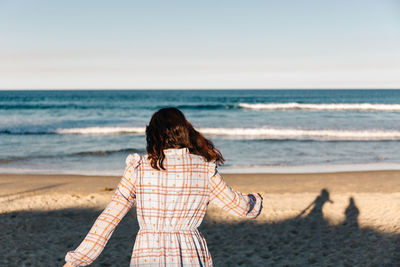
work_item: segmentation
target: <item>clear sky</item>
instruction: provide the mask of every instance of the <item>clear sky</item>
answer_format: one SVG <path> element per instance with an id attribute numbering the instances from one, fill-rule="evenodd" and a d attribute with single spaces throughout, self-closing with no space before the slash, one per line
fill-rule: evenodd
<path id="1" fill-rule="evenodd" d="M 48 0 L 23 1 L 17 0 L 0 0 L 0 89 L 108 89 L 185 88 L 189 89 L 218 88 L 400 88 L 400 0 L 344 0 L 324 1 L 320 0 L 240 1 L 233 0 L 201 1 L 132 1 L 70 0 L 66 1 Z"/>

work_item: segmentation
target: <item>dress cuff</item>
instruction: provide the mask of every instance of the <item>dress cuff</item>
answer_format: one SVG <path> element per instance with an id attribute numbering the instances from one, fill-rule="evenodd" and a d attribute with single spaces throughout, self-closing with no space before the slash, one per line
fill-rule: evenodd
<path id="1" fill-rule="evenodd" d="M 68 252 L 66 256 L 65 255 L 65 259 L 66 263 L 68 263 L 73 266 L 77 267 L 80 265 L 76 265 L 74 262 L 73 264 L 73 258 L 72 260 L 70 255 L 68 255 L 72 252 Z"/>
<path id="2" fill-rule="evenodd" d="M 254 218 L 258 217 L 261 212 L 263 207 L 262 204 L 263 200 L 262 196 L 258 193 L 252 193 L 248 195 L 250 201 L 249 210 L 246 216 L 250 218 Z"/>

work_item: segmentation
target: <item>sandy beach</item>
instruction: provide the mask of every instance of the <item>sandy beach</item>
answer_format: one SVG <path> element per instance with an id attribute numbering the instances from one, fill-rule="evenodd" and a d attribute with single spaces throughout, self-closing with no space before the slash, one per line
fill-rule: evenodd
<path id="1" fill-rule="evenodd" d="M 370 171 L 360 172 L 298 174 L 224 174 L 224 178 L 234 189 L 243 192 L 260 192 L 264 198 L 264 210 L 257 220 L 250 221 L 234 217 L 210 205 L 207 215 L 200 229 L 207 241 L 215 266 L 400 266 L 400 171 Z M 0 215 L 1 219 L 0 243 L 0 266 L 61 266 L 64 262 L 65 253 L 79 244 L 101 211 L 109 201 L 120 178 L 116 177 L 68 175 L 27 175 L 1 174 L 0 179 Z M 138 228 L 134 209 L 132 209 L 117 228 L 102 254 L 91 266 L 129 266 L 130 255 Z"/>

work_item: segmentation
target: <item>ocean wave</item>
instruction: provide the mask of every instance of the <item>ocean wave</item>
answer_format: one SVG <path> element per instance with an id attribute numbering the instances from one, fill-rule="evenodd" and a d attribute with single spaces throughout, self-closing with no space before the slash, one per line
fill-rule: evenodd
<path id="1" fill-rule="evenodd" d="M 83 105 L 75 104 L 52 104 L 32 103 L 26 103 L 20 104 L 22 103 L 14 104 L 2 103 L 0 106 L 0 110 L 21 110 L 32 109 L 36 110 L 45 109 L 45 110 L 50 109 L 95 109 L 101 107 L 99 106 L 94 106 L 96 105 L 91 106 L 82 104 Z"/>
<path id="2" fill-rule="evenodd" d="M 62 134 L 144 134 L 145 132 L 145 128 L 137 127 L 88 127 L 86 128 L 78 128 L 62 129 L 58 129 L 54 131 L 55 133 Z"/>
<path id="3" fill-rule="evenodd" d="M 275 110 L 279 109 L 288 110 L 296 109 L 311 110 L 315 110 L 338 111 L 342 110 L 369 111 L 379 111 L 400 112 L 400 104 L 380 104 L 364 103 L 360 103 L 322 104 L 307 104 L 301 103 L 294 102 L 290 103 L 258 103 L 254 104 L 246 103 L 239 103 L 238 106 L 245 109 L 262 110 Z"/>
<path id="4" fill-rule="evenodd" d="M 201 109 L 211 110 L 224 109 L 230 109 L 235 108 L 235 105 L 227 104 L 190 104 L 186 104 L 184 105 L 179 105 L 175 106 L 176 108 L 181 109 L 192 109 L 196 110 Z"/>
<path id="5" fill-rule="evenodd" d="M 55 132 L 54 131 L 38 130 L 34 130 L 16 129 L 0 129 L 0 134 L 20 135 L 40 135 L 51 134 L 55 134 Z"/>
<path id="6" fill-rule="evenodd" d="M 317 129 L 278 128 L 265 127 L 259 128 L 198 128 L 197 130 L 206 135 L 225 138 L 240 139 L 251 139 L 278 140 L 282 141 L 289 140 L 358 140 L 362 141 L 375 140 L 400 140 L 400 130 L 384 130 L 378 129 L 356 130 Z M 44 131 L 15 131 L 6 130 L 0 131 L 0 133 L 7 134 L 66 134 L 89 135 L 113 135 L 124 134 L 139 135 L 143 136 L 145 133 L 145 127 L 88 127 L 84 128 L 69 128 Z M 78 153 L 97 155 L 115 153 L 111 151 L 90 151 Z M 118 150 L 116 153 L 123 152 Z"/>
<path id="7" fill-rule="evenodd" d="M 295 139 L 330 140 L 400 140 L 400 130 L 380 130 L 376 129 L 366 130 L 346 130 L 324 129 L 319 129 L 315 130 L 311 129 L 281 128 L 199 128 L 198 130 L 205 135 L 226 137 L 242 139 L 263 139 L 280 140 L 284 139 L 288 140 Z M 145 135 L 145 128 L 135 127 L 89 127 L 84 128 L 60 129 L 56 131 L 59 134 L 128 134 Z"/>
<path id="8" fill-rule="evenodd" d="M 53 155 L 55 154 L 49 155 L 39 155 L 23 157 L 14 157 L 10 158 L 0 159 L 0 164 L 9 164 L 9 163 L 25 161 L 33 159 L 38 159 L 59 158 L 63 158 L 80 157 L 93 156 L 97 157 L 106 156 L 117 154 L 129 154 L 138 153 L 142 154 L 145 153 L 145 149 L 123 148 L 125 149 L 108 150 L 104 150 L 84 151 L 76 152 L 65 154 Z"/>
<path id="9" fill-rule="evenodd" d="M 33 103 L 18 103 L 14 104 L 6 103 L 0 103 L 0 110 L 37 110 L 60 109 L 80 109 L 84 110 L 89 109 L 98 109 L 102 107 L 99 103 L 99 105 L 91 104 L 92 105 L 84 104 L 68 104 L 57 103 L 53 104 Z M 192 109 L 196 110 L 201 109 L 211 110 L 236 108 L 236 106 L 232 104 L 222 104 L 216 103 L 218 104 L 184 104 L 174 106 L 180 109 Z M 148 107 L 148 106 L 141 108 L 148 109 L 154 109 L 165 108 L 164 104 L 159 106 L 152 106 Z M 117 109 L 121 107 L 119 106 L 111 105 L 107 105 L 107 109 Z"/>
<path id="10" fill-rule="evenodd" d="M 108 150 L 87 151 L 85 151 L 75 153 L 67 155 L 69 156 L 76 156 L 74 155 L 83 156 L 87 156 L 85 155 L 92 156 L 105 156 L 115 154 L 124 153 L 128 154 L 137 153 L 144 153 L 145 151 L 141 149 L 127 148 L 126 149 Z"/>
<path id="11" fill-rule="evenodd" d="M 329 129 L 315 130 L 293 129 L 288 128 L 284 129 L 274 128 L 233 128 L 229 129 L 219 128 L 204 128 L 200 131 L 205 134 L 214 135 L 241 136 L 249 138 L 281 139 L 317 139 L 340 140 L 400 140 L 400 131 L 378 130 L 337 130 Z"/>

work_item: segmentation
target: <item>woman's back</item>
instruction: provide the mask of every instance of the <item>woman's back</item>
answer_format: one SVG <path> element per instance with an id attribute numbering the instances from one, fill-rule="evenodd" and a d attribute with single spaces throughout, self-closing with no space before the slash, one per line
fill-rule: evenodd
<path id="1" fill-rule="evenodd" d="M 136 199 L 137 216 L 140 228 L 137 236 L 131 261 L 131 266 L 149 264 L 156 266 L 183 266 L 212 266 L 212 261 L 205 241 L 197 229 L 201 223 L 206 211 L 210 195 L 208 181 L 212 166 L 216 164 L 206 162 L 201 156 L 190 154 L 188 148 L 164 150 L 165 156 L 164 166 L 166 170 L 154 170 L 146 157 L 142 157 L 139 164 L 136 168 L 136 178 L 134 182 L 136 189 L 135 195 Z"/>
<path id="2" fill-rule="evenodd" d="M 207 162 L 200 156 L 191 154 L 187 148 L 175 149 L 164 150 L 165 156 L 164 166 L 166 170 L 156 170 L 151 167 L 150 163 L 146 157 L 142 157 L 141 161 L 144 161 L 137 167 L 136 190 L 136 205 L 139 224 L 141 229 L 145 229 L 159 231 L 171 231 L 194 230 L 200 225 L 205 213 L 209 198 L 209 183 L 210 173 L 215 171 L 215 164 Z"/>

